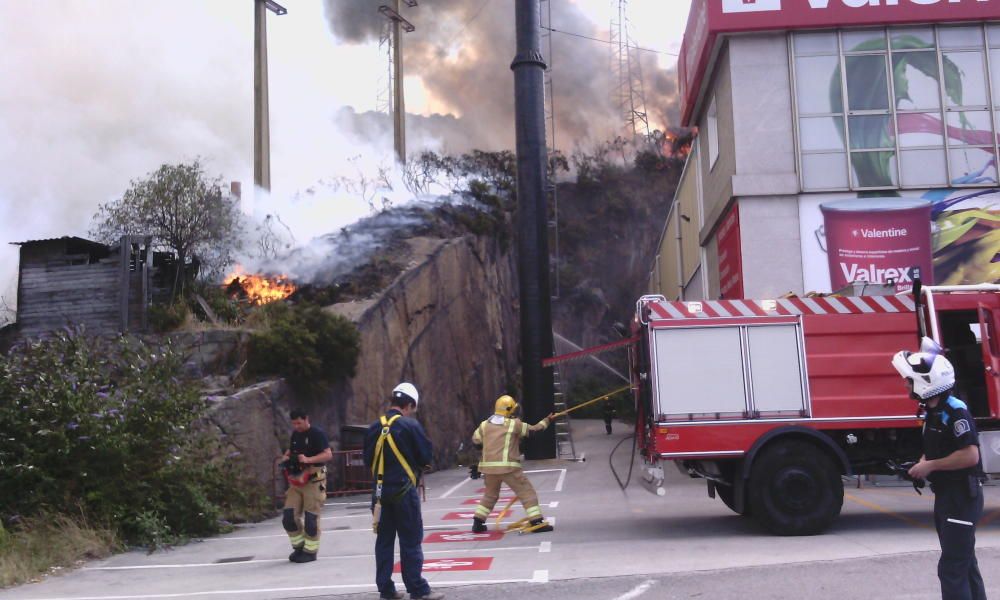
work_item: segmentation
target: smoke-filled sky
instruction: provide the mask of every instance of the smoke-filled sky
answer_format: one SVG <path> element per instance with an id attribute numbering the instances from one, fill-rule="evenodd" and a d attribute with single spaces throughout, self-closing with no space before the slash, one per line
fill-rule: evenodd
<path id="1" fill-rule="evenodd" d="M 392 139 L 387 117 L 371 114 L 386 65 L 378 47 L 378 0 L 284 0 L 289 14 L 268 19 L 273 194 L 254 202 L 252 190 L 252 103 L 253 1 L 134 0 L 0 0 L 0 297 L 13 305 L 16 287 L 17 252 L 8 242 L 72 235 L 86 236 L 96 205 L 118 198 L 132 179 L 142 177 L 160 165 L 203 157 L 210 173 L 244 182 L 246 205 L 259 217 L 277 211 L 301 241 L 331 231 L 369 213 L 369 205 L 344 191 L 326 190 L 317 183 L 391 164 Z M 513 147 L 513 78 L 508 66 L 514 54 L 513 0 L 425 0 L 403 13 L 418 29 L 404 38 L 409 151 L 425 148 L 454 151 Z M 574 144 L 603 139 L 619 126 L 611 106 L 611 45 L 558 33 L 553 36 L 554 95 L 559 146 L 570 151 Z M 640 52 L 650 123 L 661 126 L 676 115 L 674 59 L 686 24 L 689 0 L 630 0 L 633 43 L 662 53 Z M 553 28 L 606 40 L 614 3 L 610 0 L 553 0 Z"/>

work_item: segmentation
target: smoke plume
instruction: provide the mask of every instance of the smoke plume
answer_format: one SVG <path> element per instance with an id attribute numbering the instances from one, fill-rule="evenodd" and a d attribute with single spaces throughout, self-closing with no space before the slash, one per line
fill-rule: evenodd
<path id="1" fill-rule="evenodd" d="M 514 7 L 512 2 L 484 0 L 438 0 L 403 9 L 403 16 L 416 26 L 416 31 L 403 35 L 404 61 L 407 76 L 418 76 L 434 105 L 461 119 L 458 133 L 444 127 L 439 131 L 446 150 L 459 152 L 474 148 L 489 150 L 514 148 L 513 73 L 508 69 L 515 52 Z M 623 121 L 613 99 L 612 62 L 611 45 L 556 33 L 552 39 L 553 95 L 558 147 L 569 148 L 576 144 L 605 140 L 621 132 Z M 332 34 L 345 43 L 368 43 L 379 39 L 385 19 L 377 11 L 386 0 L 325 0 L 326 16 Z M 658 68 L 654 54 L 638 51 L 644 78 L 646 106 L 652 125 L 662 126 L 676 122 L 677 101 L 675 74 Z M 598 28 L 572 3 L 552 1 L 552 28 L 608 40 L 607 28 Z M 388 123 L 388 119 L 374 116 L 369 119 Z"/>

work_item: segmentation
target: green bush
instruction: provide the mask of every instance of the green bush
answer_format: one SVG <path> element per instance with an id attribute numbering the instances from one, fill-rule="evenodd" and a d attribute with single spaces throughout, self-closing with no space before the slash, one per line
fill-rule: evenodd
<path id="1" fill-rule="evenodd" d="M 311 304 L 290 305 L 281 301 L 267 305 L 264 309 L 269 326 L 251 337 L 248 350 L 248 368 L 250 372 L 259 375 L 281 375 L 292 385 L 301 389 L 309 388 L 326 383 L 333 383 L 354 375 L 360 347 L 360 338 L 356 327 L 352 322 L 343 317 L 325 312 L 319 307 Z"/>
<path id="2" fill-rule="evenodd" d="M 167 305 L 151 305 L 148 310 L 148 319 L 150 326 L 154 332 L 163 333 L 174 330 L 181 326 L 186 320 L 189 311 L 187 306 L 184 302 L 180 301 Z"/>
<path id="3" fill-rule="evenodd" d="M 67 329 L 47 340 L 17 347 L 0 359 L 0 442 L 0 518 L 24 517 L 71 508 L 89 521 L 109 527 L 127 543 L 154 546 L 190 535 L 204 535 L 219 531 L 224 498 L 220 498 L 216 483 L 228 469 L 206 434 L 196 433 L 206 407 L 195 384 L 179 378 L 183 359 L 167 345 L 159 347 L 124 337 L 108 340 L 92 339 Z M 227 479 L 232 495 L 239 495 L 240 479 Z"/>

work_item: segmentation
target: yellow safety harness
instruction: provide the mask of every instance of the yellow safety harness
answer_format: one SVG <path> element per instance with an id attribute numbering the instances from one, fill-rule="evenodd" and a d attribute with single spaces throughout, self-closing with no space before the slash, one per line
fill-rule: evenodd
<path id="1" fill-rule="evenodd" d="M 416 487 L 417 481 L 412 469 L 394 441 L 390 431 L 391 425 L 402 416 L 397 414 L 388 419 L 384 415 L 379 418 L 382 428 L 380 436 L 376 443 L 372 465 L 372 473 L 376 480 L 375 501 L 373 508 L 373 531 L 377 534 L 380 517 L 382 493 L 385 469 L 385 459 L 384 446 L 387 441 L 390 449 L 407 474 L 412 485 Z M 404 488 L 404 492 L 410 488 Z"/>

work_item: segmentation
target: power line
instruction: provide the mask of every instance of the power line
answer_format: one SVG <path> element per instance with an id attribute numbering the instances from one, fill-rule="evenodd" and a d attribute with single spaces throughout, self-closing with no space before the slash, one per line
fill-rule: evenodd
<path id="1" fill-rule="evenodd" d="M 559 30 L 549 27 L 541 27 L 551 32 L 552 32 L 590 40 L 607 44 L 614 44 L 615 42 L 571 32 Z M 634 49 L 641 51 L 667 55 L 676 57 L 680 55 L 676 53 L 654 50 L 636 46 L 628 46 Z"/>

